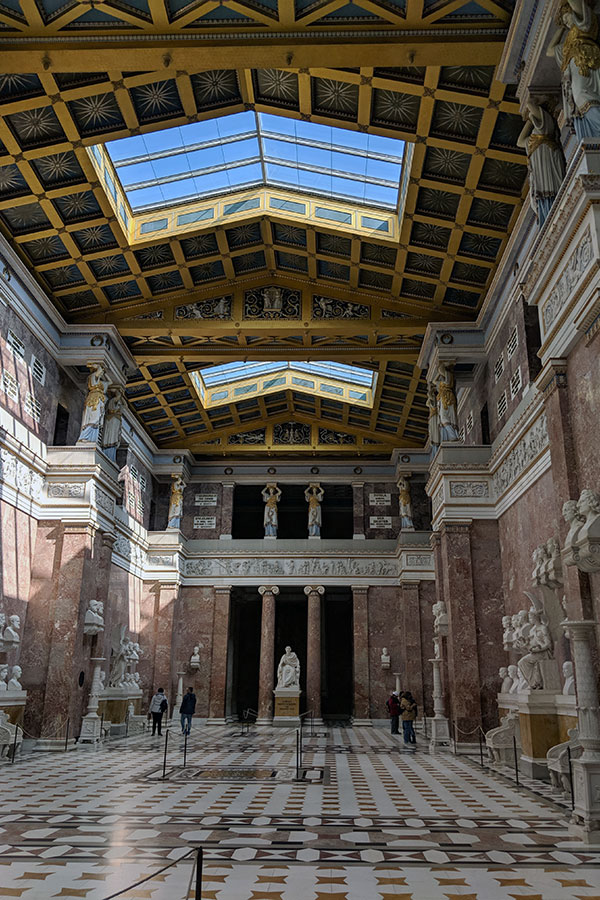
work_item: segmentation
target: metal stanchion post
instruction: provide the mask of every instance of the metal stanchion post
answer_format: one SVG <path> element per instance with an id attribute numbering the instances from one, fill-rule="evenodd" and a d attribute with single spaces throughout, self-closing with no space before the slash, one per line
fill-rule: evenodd
<path id="1" fill-rule="evenodd" d="M 184 736 L 184 752 L 183 765 L 184 769 L 186 767 L 187 749 L 188 731 L 187 733 L 187 729 Z"/>
<path id="2" fill-rule="evenodd" d="M 166 774 L 166 770 L 167 752 L 169 733 L 168 729 L 165 734 L 165 745 L 164 750 L 163 767 L 163 771 L 162 778 L 164 779 Z"/>
<path id="3" fill-rule="evenodd" d="M 130 718 L 129 713 L 129 709 L 128 709 L 126 714 L 125 729 L 125 735 L 126 739 L 128 737 L 129 719 Z"/>
<path id="4" fill-rule="evenodd" d="M 100 739 L 102 742 L 103 730 L 103 724 L 104 718 L 104 714 L 103 712 L 101 716 L 100 729 Z"/>
<path id="5" fill-rule="evenodd" d="M 519 781 L 518 760 L 517 747 L 516 741 L 516 737 L 513 737 L 513 748 L 515 768 L 516 782 L 517 786 L 521 785 Z"/>
<path id="6" fill-rule="evenodd" d="M 70 725 L 70 718 L 67 719 L 66 728 L 65 741 L 64 748 L 64 752 L 66 752 L 68 748 L 68 744 Z"/>
<path id="7" fill-rule="evenodd" d="M 15 726 L 15 734 L 13 744 L 13 750 L 12 755 L 11 764 L 14 764 L 16 756 L 17 746 L 17 739 L 19 726 L 17 723 Z"/>
<path id="8" fill-rule="evenodd" d="M 479 740 L 480 760 L 480 764 L 483 769 L 484 764 L 483 761 L 483 747 L 482 742 L 481 729 L 480 728 L 478 734 Z"/>
<path id="9" fill-rule="evenodd" d="M 573 778 L 572 767 L 571 752 L 569 747 L 567 747 L 568 762 L 569 772 L 569 776 L 571 796 L 571 807 L 573 811 L 575 804 L 574 791 Z"/>
<path id="10" fill-rule="evenodd" d="M 202 900 L 202 880 L 203 858 L 203 851 L 201 847 L 197 847 L 196 868 L 195 900 Z"/>
<path id="11" fill-rule="evenodd" d="M 457 726 L 455 721 L 453 721 L 453 737 L 454 751 L 454 755 L 458 754 L 457 753 L 457 741 L 456 736 Z"/>
<path id="12" fill-rule="evenodd" d="M 300 749 L 299 741 L 300 737 L 300 733 L 298 729 L 296 732 L 296 780 L 299 780 L 300 774 L 300 761 L 299 757 Z"/>

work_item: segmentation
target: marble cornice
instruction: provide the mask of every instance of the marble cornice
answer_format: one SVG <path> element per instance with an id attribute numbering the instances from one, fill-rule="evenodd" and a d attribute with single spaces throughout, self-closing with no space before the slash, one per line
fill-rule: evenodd
<path id="1" fill-rule="evenodd" d="M 543 394 L 546 400 L 556 389 L 567 386 L 567 359 L 550 359 L 545 364 L 538 376 L 535 383 L 537 387 Z"/>
<path id="2" fill-rule="evenodd" d="M 467 521 L 444 521 L 439 528 L 441 536 L 448 534 L 456 534 L 469 535 L 471 530 L 472 520 Z"/>

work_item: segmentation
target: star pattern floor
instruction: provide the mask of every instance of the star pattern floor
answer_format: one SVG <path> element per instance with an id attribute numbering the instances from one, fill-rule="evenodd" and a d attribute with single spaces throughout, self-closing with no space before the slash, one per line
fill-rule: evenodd
<path id="1" fill-rule="evenodd" d="M 63 897 L 103 900 L 154 873 L 152 878 L 120 896 L 162 900 L 192 897 L 193 855 L 185 857 L 196 843 L 204 847 L 203 900 L 432 900 L 581 900 L 600 897 L 600 847 L 585 846 L 568 835 L 566 812 L 542 796 L 519 790 L 465 758 L 408 751 L 380 728 L 331 728 L 304 740 L 303 772 L 327 772 L 325 782 L 295 781 L 295 734 L 292 730 L 262 729 L 243 737 L 234 726 L 196 728 L 188 744 L 187 765 L 183 768 L 183 744 L 171 734 L 165 780 L 162 776 L 164 741 L 146 736 L 121 741 L 101 751 L 33 754 L 12 765 L 2 765 L 2 803 L 0 807 L 0 898 L 21 897 L 30 900 Z M 267 775 L 235 781 L 235 768 L 251 773 L 255 767 Z"/>

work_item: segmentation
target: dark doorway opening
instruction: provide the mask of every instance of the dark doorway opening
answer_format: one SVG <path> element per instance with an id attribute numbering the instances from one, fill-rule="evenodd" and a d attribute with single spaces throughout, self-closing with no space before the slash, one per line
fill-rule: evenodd
<path id="1" fill-rule="evenodd" d="M 248 588 L 233 588 L 232 593 L 231 620 L 231 633 L 233 637 L 233 656 L 231 694 L 231 714 L 241 718 L 243 711 L 250 708 L 257 711 L 258 705 L 260 649 L 261 613 L 261 598 L 255 586 Z"/>
<path id="2" fill-rule="evenodd" d="M 67 440 L 69 420 L 69 411 L 59 403 L 57 406 L 53 439 L 53 446 L 63 446 L 67 445 Z"/>
<path id="3" fill-rule="evenodd" d="M 275 649 L 275 666 L 277 666 L 288 644 L 297 655 L 300 661 L 300 685 L 302 693 L 300 699 L 300 712 L 306 711 L 306 663 L 307 641 L 307 599 L 303 592 L 303 588 L 282 588 L 276 602 Z"/>
<path id="4" fill-rule="evenodd" d="M 353 711 L 353 620 L 352 613 L 353 605 L 351 588 L 326 587 L 322 606 L 323 610 L 322 627 L 322 714 L 324 719 L 334 719 L 339 720 L 350 719 Z"/>
<path id="5" fill-rule="evenodd" d="M 481 438 L 482 444 L 486 445 L 491 443 L 490 432 L 490 428 L 488 406 L 486 401 L 481 409 L 480 413 L 481 431 Z"/>

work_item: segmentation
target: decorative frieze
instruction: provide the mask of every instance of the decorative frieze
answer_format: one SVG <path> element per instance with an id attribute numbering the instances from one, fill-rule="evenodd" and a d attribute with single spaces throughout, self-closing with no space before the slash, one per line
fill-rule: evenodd
<path id="1" fill-rule="evenodd" d="M 13 488 L 22 494 L 34 500 L 39 500 L 44 483 L 43 476 L 16 456 L 11 450 L 3 446 L 0 450 L 0 481 Z"/>
<path id="2" fill-rule="evenodd" d="M 114 513 L 114 501 L 107 493 L 96 487 L 95 490 L 95 500 L 97 507 L 110 514 Z"/>
<path id="3" fill-rule="evenodd" d="M 545 332 L 549 330 L 569 300 L 573 298 L 573 293 L 582 276 L 588 267 L 593 257 L 593 251 L 591 229 L 588 225 L 579 243 L 569 258 L 548 298 L 542 306 L 542 319 Z"/>
<path id="4" fill-rule="evenodd" d="M 450 481 L 449 486 L 450 496 L 454 498 L 484 498 L 489 497 L 489 483 L 486 481 Z"/>
<path id="5" fill-rule="evenodd" d="M 246 558 L 207 558 L 188 560 L 184 567 L 186 576 L 219 577 L 301 576 L 306 577 L 314 576 L 367 577 L 394 577 L 398 575 L 398 566 L 396 560 L 356 558 L 289 558 L 267 559 L 262 557 Z"/>
<path id="6" fill-rule="evenodd" d="M 493 483 L 495 491 L 498 497 L 516 482 L 522 473 L 531 465 L 547 446 L 549 441 L 546 412 L 543 412 L 535 421 L 532 426 L 513 448 L 499 466 L 493 476 Z"/>
<path id="7" fill-rule="evenodd" d="M 53 482 L 48 485 L 48 497 L 53 498 L 83 498 L 85 495 L 85 482 L 71 482 L 63 483 Z"/>

